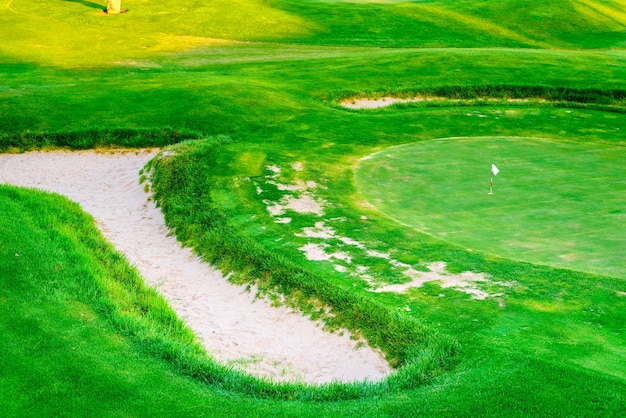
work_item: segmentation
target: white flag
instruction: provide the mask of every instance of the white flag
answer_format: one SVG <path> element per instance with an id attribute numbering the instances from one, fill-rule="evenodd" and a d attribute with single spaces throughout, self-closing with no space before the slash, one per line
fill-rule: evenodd
<path id="1" fill-rule="evenodd" d="M 499 173 L 499 169 L 494 165 L 496 164 L 492 164 L 492 166 L 491 171 L 493 175 L 497 175 Z"/>

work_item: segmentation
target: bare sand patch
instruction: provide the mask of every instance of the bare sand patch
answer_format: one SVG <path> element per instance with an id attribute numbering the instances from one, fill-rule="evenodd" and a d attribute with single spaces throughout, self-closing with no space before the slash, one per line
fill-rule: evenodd
<path id="1" fill-rule="evenodd" d="M 323 383 L 332 381 L 379 380 L 391 371 L 379 352 L 351 338 L 347 331 L 340 335 L 324 331 L 319 325 L 286 307 L 273 307 L 269 301 L 255 298 L 255 294 L 229 283 L 221 273 L 195 256 L 189 249 L 181 247 L 166 226 L 162 214 L 139 183 L 139 171 L 159 150 L 139 150 L 127 152 L 61 151 L 18 154 L 0 154 L 0 183 L 37 188 L 61 194 L 79 203 L 84 210 L 92 215 L 103 234 L 137 269 L 148 285 L 154 287 L 165 297 L 176 312 L 196 334 L 211 355 L 219 361 L 231 364 L 250 373 L 283 381 L 302 381 L 310 383 Z M 286 209 L 320 211 L 319 205 L 296 200 L 283 202 Z"/>
<path id="2" fill-rule="evenodd" d="M 464 102 L 479 101 L 513 103 L 526 103 L 531 101 L 544 103 L 547 100 L 537 98 L 533 99 L 527 98 L 483 98 L 485 97 L 470 99 L 457 99 L 435 96 L 419 96 L 408 98 L 403 98 L 387 96 L 388 97 L 376 98 L 356 98 L 343 100 L 340 104 L 343 107 L 356 110 L 359 109 L 373 109 L 387 107 L 397 103 L 432 102 L 441 102 L 446 101 L 455 103 Z"/>
<path id="3" fill-rule="evenodd" d="M 265 175 L 266 180 L 265 184 L 274 185 L 279 191 L 288 192 L 291 194 L 285 194 L 277 201 L 263 200 L 270 215 L 274 217 L 281 217 L 275 220 L 279 223 L 288 223 L 292 220 L 285 221 L 286 218 L 281 216 L 290 211 L 303 214 L 313 214 L 317 216 L 322 216 L 324 212 L 323 208 L 324 202 L 316 197 L 311 191 L 317 187 L 316 182 L 297 179 L 291 184 L 282 183 L 277 180 L 282 171 L 281 168 L 275 165 L 269 165 L 265 168 L 273 174 Z M 296 171 L 301 171 L 303 168 L 303 163 L 297 162 L 292 164 L 292 168 Z M 262 185 L 256 184 L 257 194 L 261 194 L 264 191 Z"/>
<path id="4" fill-rule="evenodd" d="M 320 222 L 316 222 L 314 227 L 307 227 L 303 228 L 303 234 L 297 234 L 297 236 L 302 236 L 312 238 L 316 238 L 329 239 L 335 237 L 335 232 L 333 228 L 325 226 L 325 222 L 321 221 Z"/>
<path id="5" fill-rule="evenodd" d="M 410 275 L 413 279 L 409 282 L 400 284 L 382 285 L 371 290 L 374 292 L 389 292 L 402 293 L 408 289 L 414 287 L 420 287 L 429 282 L 435 281 L 439 282 L 442 288 L 448 288 L 452 287 L 469 294 L 475 299 L 486 299 L 490 294 L 475 287 L 475 284 L 479 282 L 487 282 L 486 276 L 481 273 L 465 272 L 458 274 L 452 274 L 446 271 L 446 262 L 436 262 L 428 265 L 430 271 L 424 272 L 411 269 Z"/>
<path id="6" fill-rule="evenodd" d="M 361 279 L 369 285 L 369 290 L 376 293 L 389 292 L 402 293 L 411 288 L 422 287 L 425 283 L 436 281 L 443 288 L 452 288 L 470 295 L 474 299 L 481 300 L 503 296 L 503 293 L 490 293 L 480 288 L 490 285 L 512 287 L 509 283 L 492 282 L 484 273 L 465 272 L 458 274 L 447 273 L 445 261 L 417 266 L 428 271 L 423 271 L 393 258 L 390 251 L 385 252 L 369 248 L 363 243 L 346 236 L 339 235 L 333 227 L 326 224 L 331 221 L 345 221 L 345 219 L 324 219 L 316 222 L 313 227 L 302 227 L 302 233 L 294 233 L 296 237 L 307 237 L 310 241 L 298 248 L 308 260 L 318 262 L 331 262 L 336 271 Z M 281 191 L 288 191 L 296 195 L 285 194 L 277 201 L 264 200 L 267 210 L 277 223 L 291 223 L 291 218 L 281 217 L 289 210 L 299 213 L 312 213 L 321 218 L 324 214 L 322 203 L 324 201 L 311 192 L 317 185 L 312 181 L 296 180 L 294 184 L 280 184 L 275 180 L 282 171 L 280 167 L 272 165 L 266 167 L 272 174 L 266 176 L 266 182 L 275 186 Z M 386 260 L 399 275 L 409 278 L 409 282 L 398 284 L 385 284 L 382 278 L 376 278 L 369 274 L 367 266 L 351 265 L 356 251 L 364 253 L 367 257 Z M 344 247 L 340 250 L 327 243 L 331 239 L 342 243 Z M 296 166 L 299 170 L 303 169 L 301 163 L 293 163 L 292 168 Z M 500 298 L 501 306 L 504 304 Z"/>
<path id="7" fill-rule="evenodd" d="M 283 197 L 280 201 L 272 204 L 266 203 L 268 212 L 274 217 L 283 215 L 289 210 L 299 213 L 311 213 L 320 216 L 324 213 L 321 205 L 316 201 L 314 197 L 309 194 L 302 194 L 300 197 L 296 197 L 288 195 Z"/>
<path id="8" fill-rule="evenodd" d="M 436 100 L 433 98 L 430 99 L 422 97 L 407 98 L 387 97 L 374 99 L 370 98 L 348 99 L 341 102 L 340 105 L 350 109 L 372 109 L 386 107 L 398 103 L 421 102 L 429 100 Z M 443 100 L 444 98 L 439 99 Z"/>

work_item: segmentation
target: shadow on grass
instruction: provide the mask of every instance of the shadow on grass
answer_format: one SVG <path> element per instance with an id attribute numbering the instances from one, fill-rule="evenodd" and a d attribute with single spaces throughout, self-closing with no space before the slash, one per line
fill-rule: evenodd
<path id="1" fill-rule="evenodd" d="M 104 11 L 106 10 L 106 6 L 105 5 L 83 0 L 64 0 L 62 1 L 69 2 L 78 3 L 90 8 L 97 9 Z"/>

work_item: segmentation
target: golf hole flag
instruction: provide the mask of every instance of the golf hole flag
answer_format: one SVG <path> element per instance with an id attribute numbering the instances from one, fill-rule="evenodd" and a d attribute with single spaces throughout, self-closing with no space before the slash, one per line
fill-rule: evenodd
<path id="1" fill-rule="evenodd" d="M 491 172 L 490 187 L 489 194 L 493 194 L 493 177 L 499 173 L 499 170 L 495 164 L 492 164 L 491 168 Z"/>

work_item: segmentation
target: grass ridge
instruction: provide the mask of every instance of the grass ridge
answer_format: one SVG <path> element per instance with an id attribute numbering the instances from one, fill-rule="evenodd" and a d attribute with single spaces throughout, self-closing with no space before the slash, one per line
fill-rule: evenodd
<path id="1" fill-rule="evenodd" d="M 370 344 L 383 350 L 391 364 L 403 370 L 389 379 L 389 387 L 395 389 L 406 389 L 420 384 L 452 364 L 453 358 L 460 348 L 458 342 L 400 313 L 395 313 L 376 303 L 358 296 L 348 290 L 331 285 L 322 276 L 306 271 L 282 256 L 270 253 L 245 234 L 229 223 L 228 216 L 213 204 L 211 197 L 212 184 L 205 177 L 195 175 L 196 170 L 210 170 L 213 153 L 217 152 L 219 145 L 228 140 L 223 137 L 217 137 L 212 140 L 187 141 L 165 151 L 165 155 L 157 156 L 150 164 L 152 186 L 155 200 L 164 212 L 168 226 L 174 230 L 179 241 L 192 248 L 206 261 L 217 265 L 224 273 L 232 273 L 232 280 L 238 283 L 256 284 L 263 292 L 278 292 L 286 297 L 289 303 L 298 307 L 305 312 L 319 316 L 331 327 L 344 327 L 368 340 Z M 187 198 L 194 195 L 193 201 Z"/>
<path id="2" fill-rule="evenodd" d="M 602 105 L 605 110 L 613 109 L 623 112 L 626 105 L 626 90 L 620 89 L 610 89 L 558 87 L 553 87 L 533 85 L 503 85 L 483 85 L 479 86 L 453 85 L 392 90 L 373 90 L 356 93 L 352 92 L 336 92 L 329 95 L 327 99 L 336 102 L 347 101 L 352 99 L 367 98 L 375 99 L 391 96 L 400 98 L 425 97 L 440 97 L 455 100 L 469 100 L 471 105 L 477 104 L 476 100 L 493 99 L 528 99 L 545 100 L 550 105 L 562 106 L 579 105 Z"/>
<path id="3" fill-rule="evenodd" d="M 190 139 L 202 138 L 202 134 L 197 131 L 186 129 L 175 129 L 170 127 L 152 128 L 96 128 L 68 131 L 40 132 L 26 131 L 16 134 L 0 132 L 0 152 L 20 152 L 50 148 L 67 148 L 75 150 L 81 150 L 105 147 L 137 148 L 148 147 L 161 147 Z"/>

